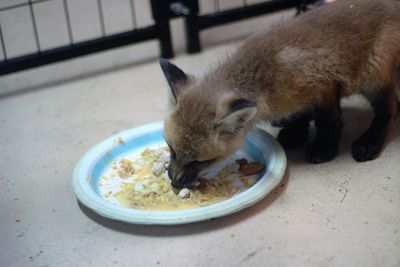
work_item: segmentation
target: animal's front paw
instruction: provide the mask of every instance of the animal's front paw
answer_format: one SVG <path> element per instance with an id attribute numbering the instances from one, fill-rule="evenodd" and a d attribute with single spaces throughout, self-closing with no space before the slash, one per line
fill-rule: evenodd
<path id="1" fill-rule="evenodd" d="M 296 131 L 295 129 L 287 128 L 283 128 L 279 133 L 277 137 L 278 140 L 282 146 L 286 149 L 294 149 L 299 147 L 305 144 L 306 141 L 308 136 L 308 130 L 301 129 L 301 130 Z"/>
<path id="2" fill-rule="evenodd" d="M 336 156 L 338 151 L 337 146 L 331 147 L 324 147 L 319 145 L 314 142 L 308 145 L 306 151 L 306 160 L 311 163 L 317 164 L 327 162 L 333 160 Z"/>
<path id="3" fill-rule="evenodd" d="M 353 142 L 351 150 L 354 159 L 358 162 L 363 162 L 375 159 L 378 155 L 381 150 L 383 145 L 383 141 L 371 138 L 368 138 L 367 136 L 363 136 Z"/>

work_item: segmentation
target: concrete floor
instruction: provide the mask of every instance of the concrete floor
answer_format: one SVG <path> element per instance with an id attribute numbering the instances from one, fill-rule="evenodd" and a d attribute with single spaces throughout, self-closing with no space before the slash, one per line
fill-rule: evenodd
<path id="1" fill-rule="evenodd" d="M 157 63 L 151 62 L 137 66 L 5 97 L 0 100 L 0 148 L 2 159 L 0 169 L 0 266 L 249 266 L 400 266 L 400 120 L 397 119 L 386 148 L 379 158 L 367 163 L 355 163 L 349 152 L 351 141 L 367 127 L 371 119 L 371 113 L 362 101 L 347 102 L 343 114 L 345 125 L 340 156 L 335 161 L 317 166 L 304 163 L 302 150 L 288 153 L 289 166 L 281 186 L 259 203 L 239 213 L 211 221 L 179 226 L 139 226 L 110 221 L 97 215 L 78 204 L 71 189 L 71 175 L 74 165 L 85 152 L 100 141 L 118 131 L 162 119 L 165 113 L 166 84 Z M 231 49 L 233 45 L 223 45 L 194 56 L 180 56 L 173 61 L 189 72 L 201 73 L 206 66 Z"/>

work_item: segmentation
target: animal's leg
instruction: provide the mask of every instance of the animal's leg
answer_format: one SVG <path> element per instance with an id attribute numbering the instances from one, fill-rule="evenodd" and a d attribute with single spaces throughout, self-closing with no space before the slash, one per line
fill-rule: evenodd
<path id="1" fill-rule="evenodd" d="M 354 159 L 359 162 L 371 160 L 377 157 L 383 146 L 391 120 L 396 115 L 397 105 L 397 98 L 394 86 L 387 86 L 376 95 L 368 97 L 374 110 L 375 115 L 371 124 L 367 131 L 356 140 L 353 142 L 351 151 Z"/>
<path id="2" fill-rule="evenodd" d="M 309 131 L 309 122 L 312 117 L 310 113 L 305 113 L 303 114 L 296 114 L 296 116 L 288 120 L 283 123 L 284 128 L 279 132 L 278 136 L 278 140 L 285 149 L 293 149 L 298 147 L 304 144 L 307 140 L 308 135 Z"/>
<path id="3" fill-rule="evenodd" d="M 324 102 L 315 109 L 315 118 L 316 136 L 313 142 L 308 145 L 306 151 L 306 159 L 312 163 L 321 163 L 333 160 L 336 156 L 338 152 L 338 146 L 342 127 L 340 102 L 339 95 L 335 93 L 335 95 L 324 99 Z"/>

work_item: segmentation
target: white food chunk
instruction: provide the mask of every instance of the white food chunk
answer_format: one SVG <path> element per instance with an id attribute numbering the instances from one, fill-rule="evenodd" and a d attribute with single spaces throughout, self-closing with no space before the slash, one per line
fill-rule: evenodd
<path id="1" fill-rule="evenodd" d="M 157 162 L 153 164 L 152 168 L 152 172 L 155 176 L 159 176 L 160 175 L 165 171 L 163 163 L 162 163 Z"/>
<path id="2" fill-rule="evenodd" d="M 142 182 L 137 182 L 135 185 L 134 189 L 136 190 L 134 191 L 143 192 L 144 190 L 144 186 Z"/>
<path id="3" fill-rule="evenodd" d="M 160 158 L 163 162 L 164 164 L 168 164 L 170 161 L 170 153 L 166 151 L 163 151 L 160 156 Z"/>
<path id="4" fill-rule="evenodd" d="M 186 198 L 190 196 L 190 192 L 188 188 L 185 188 L 181 189 L 178 195 L 180 198 Z"/>

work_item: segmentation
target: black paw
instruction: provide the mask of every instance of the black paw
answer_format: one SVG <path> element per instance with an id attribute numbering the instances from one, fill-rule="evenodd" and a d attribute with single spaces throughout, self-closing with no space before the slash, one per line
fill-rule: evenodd
<path id="1" fill-rule="evenodd" d="M 362 137 L 353 142 L 351 150 L 354 159 L 358 162 L 363 162 L 375 159 L 378 155 L 382 148 L 383 144 L 383 142 L 379 140 L 372 140 L 369 138 L 364 138 Z"/>
<path id="2" fill-rule="evenodd" d="M 278 140 L 283 147 L 288 150 L 297 148 L 305 144 L 306 141 L 308 136 L 308 130 L 303 130 L 305 129 L 299 130 L 288 128 L 283 128 L 279 133 L 277 137 Z"/>
<path id="3" fill-rule="evenodd" d="M 338 150 L 337 146 L 330 147 L 326 147 L 320 146 L 315 143 L 311 143 L 307 146 L 306 153 L 306 160 L 311 163 L 317 164 L 327 162 L 332 160 L 336 157 Z"/>

